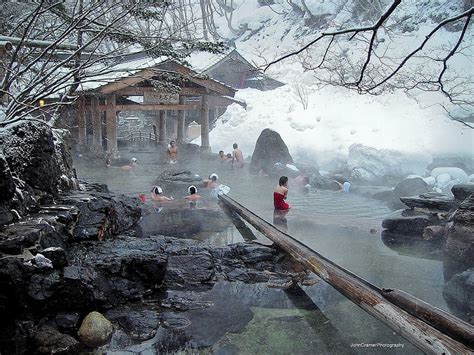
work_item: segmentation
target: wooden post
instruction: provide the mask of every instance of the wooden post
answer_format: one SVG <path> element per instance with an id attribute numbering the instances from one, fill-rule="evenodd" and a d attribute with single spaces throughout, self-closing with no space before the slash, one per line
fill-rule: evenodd
<path id="1" fill-rule="evenodd" d="M 85 151 L 85 150 L 87 146 L 86 141 L 86 133 L 87 135 L 86 126 L 86 116 L 85 103 L 85 99 L 82 95 L 78 100 L 78 118 L 77 133 L 78 131 L 77 138 L 78 150 L 82 152 Z"/>
<path id="2" fill-rule="evenodd" d="M 99 100 L 96 96 L 91 96 L 91 107 L 92 129 L 93 133 L 92 142 L 92 147 L 91 149 L 92 153 L 98 156 L 102 156 L 104 152 L 103 153 L 102 140 L 102 128 L 101 115 L 98 108 Z"/>
<path id="3" fill-rule="evenodd" d="M 115 94 L 106 97 L 106 119 L 107 141 L 107 153 L 113 158 L 118 158 L 119 156 L 117 145 L 117 129 L 116 106 L 116 98 Z"/>
<path id="4" fill-rule="evenodd" d="M 164 110 L 160 110 L 159 113 L 159 137 L 158 144 L 166 144 L 166 111 Z"/>
<path id="5" fill-rule="evenodd" d="M 185 135 L 185 119 L 186 111 L 184 110 L 179 110 L 178 112 L 177 139 L 177 143 L 179 144 L 184 143 Z M 185 102 L 185 96 L 180 95 L 179 100 L 179 104 L 184 106 Z"/>
<path id="6" fill-rule="evenodd" d="M 209 96 L 207 95 L 203 95 L 201 101 L 201 110 L 200 114 L 201 124 L 201 151 L 209 151 L 210 149 L 209 134 Z"/>
<path id="7" fill-rule="evenodd" d="M 0 46 L 0 81 L 1 83 L 3 79 L 5 74 L 6 58 L 6 54 L 7 52 L 4 46 Z M 2 93 L 0 93 L 0 104 L 8 102 L 7 101 L 7 95 L 5 95 Z"/>
<path id="8" fill-rule="evenodd" d="M 379 288 L 349 271 L 339 266 L 290 236 L 282 232 L 244 207 L 228 196 L 220 195 L 219 200 L 238 214 L 245 220 L 271 240 L 279 247 L 288 253 L 297 261 L 316 274 L 350 300 L 370 314 L 387 325 L 424 352 L 440 354 L 470 354 L 469 348 L 416 317 L 400 308 L 383 297 Z"/>

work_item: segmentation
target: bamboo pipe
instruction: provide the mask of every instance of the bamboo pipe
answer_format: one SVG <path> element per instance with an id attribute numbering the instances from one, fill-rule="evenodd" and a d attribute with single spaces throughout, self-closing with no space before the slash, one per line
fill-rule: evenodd
<path id="1" fill-rule="evenodd" d="M 319 276 L 346 297 L 364 310 L 390 327 L 411 343 L 426 353 L 462 354 L 470 354 L 471 350 L 466 346 L 405 311 L 384 298 L 380 293 L 380 289 L 332 262 L 287 234 L 282 232 L 228 196 L 220 194 L 219 198 L 225 205 L 233 210 L 282 249 L 287 252 L 299 262 Z"/>

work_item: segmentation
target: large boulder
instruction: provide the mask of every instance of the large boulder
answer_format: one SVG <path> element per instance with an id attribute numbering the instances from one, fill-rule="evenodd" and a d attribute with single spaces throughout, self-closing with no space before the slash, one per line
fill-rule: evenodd
<path id="1" fill-rule="evenodd" d="M 438 223 L 440 221 L 433 215 L 424 213 L 411 210 L 399 210 L 392 213 L 385 218 L 382 222 L 382 227 L 394 233 L 409 235 L 416 235 L 421 236 L 425 227 Z"/>
<path id="2" fill-rule="evenodd" d="M 32 187 L 48 193 L 56 193 L 61 174 L 60 167 L 56 156 L 54 140 L 52 129 L 45 123 L 34 121 L 23 121 L 9 126 L 0 134 L 0 145 L 2 145 L 4 154 L 10 168 L 14 174 Z"/>
<path id="3" fill-rule="evenodd" d="M 434 192 L 427 192 L 420 195 L 404 197 L 400 197 L 400 200 L 411 209 L 416 208 L 420 208 L 432 210 L 444 211 L 448 211 L 457 206 L 459 202 L 452 197 L 448 195 L 440 193 Z"/>
<path id="4" fill-rule="evenodd" d="M 391 200 L 389 202 L 389 207 L 392 209 L 398 209 L 403 208 L 406 206 L 400 201 L 400 197 L 404 197 L 422 194 L 431 190 L 429 186 L 422 178 L 416 177 L 414 178 L 408 178 L 403 180 L 395 186 L 392 196 Z"/>
<path id="5" fill-rule="evenodd" d="M 43 326 L 33 333 L 33 337 L 36 352 L 43 354 L 68 354 L 77 353 L 80 348 L 80 343 L 75 339 L 69 335 L 61 333 L 57 330 L 51 327 L 47 326 Z"/>
<path id="6" fill-rule="evenodd" d="M 472 194 L 461 203 L 450 219 L 452 224 L 448 231 L 445 253 L 445 263 L 444 267 L 445 275 L 445 280 L 449 280 L 453 274 L 461 272 L 469 268 L 474 268 L 474 194 Z"/>
<path id="7" fill-rule="evenodd" d="M 472 314 L 474 311 L 474 268 L 471 268 L 461 273 L 456 274 L 444 285 L 443 292 L 443 296 L 446 300 L 449 306 L 455 309 L 459 315 L 468 314 Z"/>
<path id="8" fill-rule="evenodd" d="M 78 332 L 79 337 L 81 342 L 86 345 L 93 347 L 97 347 L 106 344 L 110 339 L 112 335 L 113 331 L 113 327 L 111 322 L 107 319 L 99 312 L 93 311 L 86 316 L 82 322 L 81 326 Z"/>
<path id="9" fill-rule="evenodd" d="M 261 133 L 257 140 L 254 152 L 253 151 L 250 167 L 250 172 L 257 173 L 262 170 L 266 173 L 271 173 L 273 167 L 275 163 L 280 163 L 284 164 L 293 162 L 293 160 L 286 145 L 279 134 L 276 131 L 266 128 Z"/>
<path id="10" fill-rule="evenodd" d="M 474 194 L 474 183 L 468 183 L 464 184 L 458 184 L 453 186 L 451 190 L 456 200 L 462 201 L 468 197 L 472 194 Z"/>
<path id="11" fill-rule="evenodd" d="M 15 192 L 15 185 L 11 173 L 10 169 L 6 160 L 4 156 L 0 153 L 0 201 L 4 201 L 8 200 L 12 198 Z"/>

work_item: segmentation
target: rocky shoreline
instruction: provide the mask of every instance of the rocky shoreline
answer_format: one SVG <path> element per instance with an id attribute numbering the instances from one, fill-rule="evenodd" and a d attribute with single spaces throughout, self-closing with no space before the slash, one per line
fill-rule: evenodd
<path id="1" fill-rule="evenodd" d="M 221 209 L 170 209 L 159 214 L 138 199 L 112 193 L 105 185 L 77 181 L 70 154 L 67 132 L 54 130 L 42 123 L 30 121 L 17 124 L 1 132 L 0 164 L 0 353 L 53 353 L 86 352 L 98 347 L 102 350 L 124 350 L 151 341 L 154 350 L 166 352 L 211 347 L 220 337 L 201 334 L 208 325 L 202 323 L 201 311 L 213 317 L 214 305 L 219 304 L 225 315 L 215 316 L 213 330 L 216 334 L 242 329 L 251 317 L 247 305 L 241 309 L 227 307 L 224 299 L 203 300 L 201 295 L 228 288 L 237 290 L 249 284 L 292 289 L 297 281 L 310 284 L 315 282 L 283 253 L 274 247 L 251 242 L 215 247 L 187 237 L 199 234 L 207 235 L 224 229 L 233 223 L 239 226 L 239 217 L 226 215 Z M 407 207 L 384 221 L 382 239 L 386 244 L 400 242 L 399 236 L 425 240 L 443 260 L 445 268 L 445 299 L 459 316 L 469 319 L 473 311 L 473 230 L 474 197 L 471 183 L 452 187 L 454 197 L 427 191 L 425 182 L 415 178 L 403 181 L 392 190 L 357 186 L 353 191 Z M 337 189 L 332 177 L 323 176 L 313 169 L 310 183 L 317 188 Z M 183 172 L 172 178 L 164 171 L 159 178 L 167 185 L 190 183 Z M 274 168 L 275 164 L 257 165 L 256 171 Z M 283 161 L 289 152 L 283 148 L 276 150 L 284 156 L 274 158 Z M 244 232 L 249 240 L 256 239 L 249 228 Z"/>
<path id="2" fill-rule="evenodd" d="M 111 193 L 105 185 L 81 183 L 81 191 L 75 189 L 79 184 L 74 173 L 67 148 L 61 140 L 61 149 L 57 148 L 53 131 L 40 123 L 27 122 L 12 128 L 3 138 L 2 187 L 0 245 L 0 353 L 64 353 L 89 350 L 109 342 L 131 345 L 151 338 L 166 324 L 183 322 L 185 318 L 180 318 L 179 313 L 191 309 L 203 309 L 211 306 L 197 302 L 199 292 L 212 289 L 218 282 L 273 283 L 290 286 L 294 277 L 302 278 L 301 274 L 284 254 L 273 247 L 252 243 L 240 243 L 218 248 L 193 240 L 144 233 L 137 222 L 151 211 L 137 199 Z M 197 220 L 215 218 L 215 211 L 195 210 Z M 176 340 L 168 350 L 178 350 L 184 343 Z M 177 297 L 175 292 L 185 293 L 188 297 Z M 22 150 L 8 150 L 14 146 L 22 146 Z M 153 311 L 145 306 L 150 302 L 154 304 Z M 226 217 L 221 210 L 219 218 Z M 30 131 L 39 132 L 29 136 Z"/>

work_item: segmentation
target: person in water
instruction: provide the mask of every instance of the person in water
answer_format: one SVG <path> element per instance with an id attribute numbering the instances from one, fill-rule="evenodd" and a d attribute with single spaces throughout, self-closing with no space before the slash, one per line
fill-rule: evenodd
<path id="1" fill-rule="evenodd" d="M 188 191 L 189 195 L 184 197 L 186 199 L 192 201 L 196 201 L 200 199 L 201 197 L 201 196 L 197 194 L 197 188 L 193 185 L 192 185 L 188 187 Z"/>
<path id="2" fill-rule="evenodd" d="M 129 171 L 132 170 L 138 165 L 138 161 L 137 158 L 132 157 L 128 165 L 125 165 L 120 168 L 123 170 Z"/>
<path id="3" fill-rule="evenodd" d="M 219 176 L 215 173 L 212 173 L 209 177 L 209 179 L 203 180 L 203 185 L 204 187 L 213 189 L 219 186 L 218 177 Z"/>
<path id="4" fill-rule="evenodd" d="M 279 183 L 280 184 L 275 187 L 273 195 L 274 199 L 274 208 L 277 210 L 286 210 L 290 208 L 289 204 L 285 202 L 288 192 L 288 177 L 282 175 L 279 179 Z"/>
<path id="5" fill-rule="evenodd" d="M 169 201 L 173 200 L 173 197 L 168 197 L 163 195 L 163 191 L 161 187 L 157 186 L 154 186 L 151 191 L 151 199 L 154 201 L 158 201 L 160 202 L 165 201 Z"/>
<path id="6" fill-rule="evenodd" d="M 176 164 L 177 162 L 177 160 L 178 150 L 176 146 L 176 143 L 173 139 L 171 142 L 170 140 L 170 145 L 167 149 L 167 160 L 169 164 Z"/>
<path id="7" fill-rule="evenodd" d="M 222 162 L 227 160 L 227 157 L 222 149 L 221 151 L 220 149 L 219 154 L 219 160 Z"/>
<path id="8" fill-rule="evenodd" d="M 235 166 L 241 168 L 244 166 L 244 162 L 243 155 L 242 151 L 238 148 L 238 144 L 236 143 L 233 144 L 232 160 L 232 164 L 233 168 Z"/>

